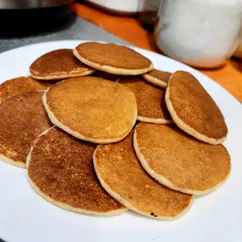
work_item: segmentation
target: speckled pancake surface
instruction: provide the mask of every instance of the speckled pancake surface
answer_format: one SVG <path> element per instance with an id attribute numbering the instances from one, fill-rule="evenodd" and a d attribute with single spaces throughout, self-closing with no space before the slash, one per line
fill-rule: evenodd
<path id="1" fill-rule="evenodd" d="M 43 102 L 51 121 L 59 127 L 72 135 L 80 139 L 96 143 L 107 143 L 116 142 L 124 138 L 130 131 L 134 125 L 137 119 L 137 106 L 135 96 L 131 90 L 123 85 L 100 78 L 94 77 L 82 77 L 66 80 L 58 83 L 50 88 L 43 96 Z"/>
<path id="2" fill-rule="evenodd" d="M 153 69 L 153 65 L 151 61 L 137 52 L 125 46 L 118 45 L 114 44 L 105 44 L 93 42 L 88 42 L 78 45 L 73 51 L 74 55 L 83 63 L 95 69 L 113 74 L 126 75 L 137 75 L 145 73 Z"/>
<path id="3" fill-rule="evenodd" d="M 48 130 L 38 137 L 28 156 L 27 162 L 28 176 L 31 185 L 38 194 L 50 202 L 62 208 L 73 211 L 90 214 L 105 215 L 114 215 L 126 211 L 126 208 L 115 200 L 103 189 L 98 180 L 93 169 L 92 157 L 95 149 L 95 145 L 91 143 L 81 141 L 73 137 L 56 127 L 53 127 Z"/>
<path id="4" fill-rule="evenodd" d="M 51 126 L 51 124 L 49 120 L 42 104 L 42 100 L 41 100 L 43 93 L 42 91 L 34 91 L 26 93 L 15 95 L 8 98 L 3 101 L 0 106 L 0 160 L 2 160 L 13 165 L 21 167 L 25 167 L 26 158 L 28 154 L 30 147 L 32 143 L 38 135 Z"/>
<path id="5" fill-rule="evenodd" d="M 134 93 L 135 94 L 138 108 L 138 120 L 141 121 L 145 122 L 165 124 L 166 123 L 171 123 L 172 121 L 171 117 L 167 109 L 164 98 L 165 94 L 165 91 L 145 81 L 140 77 L 124 77 L 118 79 L 118 82 L 130 88 Z"/>
<path id="6" fill-rule="evenodd" d="M 208 193 L 219 187 L 228 177 L 231 169 L 230 156 L 224 145 L 211 145 L 200 141 L 188 135 L 173 125 L 158 125 L 154 124 L 140 123 L 135 127 L 134 142 L 134 146 L 137 156 L 145 170 L 155 179 L 164 185 L 172 189 L 191 194 L 200 195 Z"/>
<path id="7" fill-rule="evenodd" d="M 172 74 L 173 73 L 157 70 L 158 69 L 154 69 L 150 71 L 142 75 L 142 76 L 146 81 L 151 83 L 157 86 L 164 88 L 166 88 L 169 80 Z"/>
<path id="8" fill-rule="evenodd" d="M 56 82 L 39 82 L 39 81 L 32 78 L 33 77 L 27 77 L 21 76 L 11 79 L 7 80 L 0 85 L 0 102 L 1 102 L 6 98 L 13 95 L 38 90 L 45 90 L 50 86 L 54 84 Z"/>
<path id="9" fill-rule="evenodd" d="M 42 80 L 55 80 L 74 77 L 84 76 L 89 75 L 95 72 L 95 70 L 81 63 L 76 58 L 73 54 L 72 49 L 58 49 L 60 50 L 55 50 L 47 53 L 41 56 L 32 63 L 30 67 L 30 71 L 32 76 L 37 79 Z"/>
<path id="10" fill-rule="evenodd" d="M 174 219 L 178 217 L 188 210 L 193 200 L 193 196 L 175 191 L 165 187 L 154 180 L 146 173 L 138 161 L 132 146 L 132 139 L 133 133 L 130 133 L 125 139 L 115 144 L 101 145 L 98 146 L 94 154 L 94 167 L 98 177 L 102 185 L 106 191 L 121 203 L 128 207 L 129 209 L 146 216 L 159 219 Z"/>
<path id="11" fill-rule="evenodd" d="M 228 131 L 223 115 L 218 107 L 212 98 L 202 86 L 199 82 L 194 76 L 187 72 L 183 71 L 176 71 L 172 76 L 169 82 L 165 97 L 167 107 L 171 115 L 173 120 L 177 125 L 180 128 L 185 132 L 193 136 L 198 139 L 211 144 L 220 144 L 226 139 Z"/>

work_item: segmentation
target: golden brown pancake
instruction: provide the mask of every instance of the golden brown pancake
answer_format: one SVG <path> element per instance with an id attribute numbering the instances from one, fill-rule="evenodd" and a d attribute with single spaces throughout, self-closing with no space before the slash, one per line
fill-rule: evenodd
<path id="1" fill-rule="evenodd" d="M 125 139 L 115 144 L 101 145 L 98 146 L 94 154 L 94 167 L 99 180 L 106 191 L 118 201 L 132 210 L 143 215 L 159 219 L 175 219 L 188 210 L 191 205 L 193 200 L 193 196 L 174 191 L 161 185 L 151 178 L 143 169 L 135 155 L 132 145 L 132 139 L 133 133 L 130 133 Z"/>
<path id="2" fill-rule="evenodd" d="M 142 75 L 142 76 L 146 81 L 151 83 L 157 86 L 164 88 L 166 88 L 169 80 L 172 74 L 173 73 L 157 70 L 158 69 L 154 69 L 150 71 Z"/>
<path id="3" fill-rule="evenodd" d="M 130 131 L 134 125 L 137 119 L 137 106 L 135 96 L 131 90 L 123 85 L 100 78 L 94 77 L 81 77 L 66 80 L 58 83 L 47 90 L 43 97 L 43 102 L 50 119 L 57 126 L 77 138 L 95 143 L 109 143 L 116 142 L 124 138 Z"/>
<path id="4" fill-rule="evenodd" d="M 93 169 L 92 157 L 95 149 L 95 145 L 87 142 L 80 141 L 54 126 L 38 137 L 28 156 L 27 162 L 28 176 L 31 185 L 38 194 L 50 202 L 64 209 L 88 214 L 107 215 L 114 215 L 126 211 L 126 208 L 115 200 L 103 189 L 98 180 Z"/>
<path id="5" fill-rule="evenodd" d="M 145 170 L 155 179 L 162 184 L 172 189 L 190 194 L 199 195 L 208 193 L 219 187 L 228 177 L 231 169 L 230 158 L 229 154 L 223 145 L 210 145 L 193 138 L 177 128 L 176 126 L 168 125 L 158 125 L 154 124 L 140 123 L 135 127 L 134 142 L 134 147 L 138 158 Z"/>
<path id="6" fill-rule="evenodd" d="M 60 49 L 58 50 L 52 51 L 45 54 L 41 56 L 32 63 L 30 67 L 30 71 L 32 76 L 33 77 L 40 80 L 55 80 L 74 77 L 85 76 L 89 75 L 95 72 L 93 69 L 81 63 L 77 60 L 73 54 L 73 51 L 70 49 Z"/>
<path id="7" fill-rule="evenodd" d="M 40 82 L 36 80 L 31 77 L 27 77 L 21 76 L 16 78 L 8 80 L 7 80 L 0 85 L 0 103 L 6 98 L 13 95 L 37 90 L 45 90 L 50 86 L 56 83 L 54 82 Z"/>
<path id="8" fill-rule="evenodd" d="M 98 71 L 94 73 L 90 76 L 93 76 L 103 78 L 107 80 L 115 81 L 121 76 L 119 75 L 111 74 L 106 72 Z"/>
<path id="9" fill-rule="evenodd" d="M 26 93 L 15 95 L 8 98 L 3 101 L 0 106 L 0 159 L 13 165 L 21 167 L 25 167 L 26 158 L 28 154 L 31 144 L 38 135 L 51 126 L 51 123 L 50 123 L 41 101 L 43 93 L 42 91 L 35 91 Z"/>
<path id="10" fill-rule="evenodd" d="M 140 77 L 136 76 L 138 77 L 126 77 L 120 78 L 119 77 L 118 82 L 130 88 L 134 93 L 135 94 L 138 108 L 138 120 L 141 121 L 146 122 L 163 124 L 167 123 L 171 123 L 172 121 L 171 117 L 166 107 L 165 100 L 164 101 L 165 91 L 153 85 L 146 82 Z"/>
<path id="11" fill-rule="evenodd" d="M 180 128 L 185 132 L 204 142 L 212 144 L 220 144 L 226 139 L 228 131 L 224 118 L 220 110 L 212 98 L 202 86 L 194 76 L 187 72 L 183 71 L 177 71 L 171 77 L 168 85 L 165 97 L 166 104 L 169 111 L 173 120 L 177 125 Z"/>
<path id="12" fill-rule="evenodd" d="M 118 45 L 114 44 L 105 44 L 93 42 L 86 42 L 76 47 L 73 51 L 74 55 L 83 63 L 95 69 L 113 74 L 122 75 L 137 75 L 145 73 L 153 69 L 153 65 L 150 60 L 133 50 L 125 46 Z"/>

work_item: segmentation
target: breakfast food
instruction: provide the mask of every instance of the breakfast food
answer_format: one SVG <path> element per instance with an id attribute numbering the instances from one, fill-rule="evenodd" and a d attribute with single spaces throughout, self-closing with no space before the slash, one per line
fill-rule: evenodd
<path id="1" fill-rule="evenodd" d="M 55 80 L 74 77 L 85 76 L 89 75 L 95 72 L 95 70 L 83 64 L 76 59 L 71 49 L 58 49 L 60 50 L 55 50 L 47 53 L 41 56 L 32 63 L 30 67 L 30 71 L 33 78 L 41 80 Z"/>
<path id="2" fill-rule="evenodd" d="M 220 110 L 210 95 L 206 91 L 196 78 L 191 74 L 187 72 L 183 71 L 176 71 L 172 76 L 169 81 L 168 86 L 166 91 L 165 100 L 169 111 L 173 120 L 179 128 L 180 128 L 185 132 L 204 142 L 212 144 L 220 144 L 226 139 L 228 130 L 223 116 Z"/>
<path id="3" fill-rule="evenodd" d="M 185 213 L 191 205 L 193 200 L 193 196 L 174 191 L 161 185 L 151 178 L 143 169 L 135 155 L 132 144 L 133 132 L 132 132 L 123 140 L 115 144 L 99 145 L 96 149 L 94 155 L 94 167 L 97 175 L 102 185 L 107 192 L 117 200 L 128 208 L 136 212 L 149 217 L 160 219 L 174 219 Z"/>
<path id="4" fill-rule="evenodd" d="M 107 44 L 100 43 L 94 42 L 86 42 L 88 43 L 83 43 L 77 46 L 73 51 L 74 55 L 83 63 L 95 69 L 113 74 L 122 75 L 139 75 L 147 72 L 153 69 L 153 65 L 151 61 L 142 55 L 131 49 L 125 46 L 107 43 Z"/>
<path id="5" fill-rule="evenodd" d="M 31 187 L 44 199 L 64 209 L 86 214 L 99 215 L 115 215 L 123 213 L 129 209 L 147 217 L 166 220 L 173 220 L 184 214 L 193 205 L 194 195 L 204 195 L 218 188 L 229 176 L 231 168 L 230 155 L 221 143 L 225 140 L 228 131 L 223 115 L 213 100 L 195 77 L 183 70 L 172 73 L 154 69 L 151 61 L 131 48 L 114 44 L 104 44 L 93 42 L 85 42 L 73 49 L 60 49 L 46 53 L 34 61 L 30 67 L 31 77 L 19 77 L 6 81 L 0 85 L 0 159 L 15 166 L 27 167 L 27 174 Z M 0 164 L 1 169 L 6 164 Z"/>
<path id="6" fill-rule="evenodd" d="M 135 96 L 131 90 L 123 85 L 100 78 L 94 77 L 81 77 L 66 80 L 58 83 L 47 90 L 43 96 L 43 102 L 46 110 L 52 123 L 79 139 L 95 143 L 109 143 L 116 142 L 123 139 L 130 131 L 134 125 L 137 119 L 137 106 Z"/>
<path id="7" fill-rule="evenodd" d="M 45 90 L 50 86 L 54 84 L 54 82 L 46 82 L 42 83 L 36 80 L 31 77 L 27 77 L 22 76 L 7 80 L 0 85 L 0 103 L 6 98 L 15 94 L 19 94 L 32 91 L 39 90 Z"/>
<path id="8" fill-rule="evenodd" d="M 168 187 L 175 190 L 190 194 L 201 195 L 208 193 L 217 188 L 228 178 L 231 167 L 229 154 L 223 145 L 210 145 L 193 138 L 177 128 L 175 125 L 158 125 L 154 124 L 140 123 L 135 127 L 134 142 L 134 146 L 137 156 L 143 167 L 155 180 Z"/>
<path id="9" fill-rule="evenodd" d="M 166 107 L 165 100 L 164 101 L 165 91 L 144 81 L 141 77 L 124 77 L 118 79 L 118 82 L 130 88 L 134 93 L 136 97 L 137 104 L 138 110 L 138 120 L 141 121 L 146 122 L 163 124 L 170 123 L 172 122 L 171 117 Z"/>
<path id="10" fill-rule="evenodd" d="M 95 175 L 92 164 L 92 158 L 95 148 L 94 144 L 89 143 L 78 140 L 56 127 L 52 127 L 40 136 L 39 136 L 32 147 L 27 159 L 27 166 L 29 182 L 34 190 L 41 196 L 50 202 L 60 207 L 65 209 L 82 213 L 98 215 L 115 215 L 126 211 L 127 209 L 107 194 L 100 184 Z"/>
<path id="11" fill-rule="evenodd" d="M 157 70 L 158 69 L 154 69 L 150 71 L 142 75 L 142 76 L 146 81 L 151 83 L 162 88 L 166 88 L 169 80 L 172 74 L 173 73 Z"/>
<path id="12" fill-rule="evenodd" d="M 34 91 L 26 93 L 15 95 L 8 98 L 3 101 L 0 106 L 0 159 L 6 162 L 19 167 L 25 168 L 26 164 L 26 158 L 32 143 L 37 136 L 45 130 L 49 128 L 51 124 L 49 120 L 42 104 L 41 98 L 44 92 L 40 91 Z"/>

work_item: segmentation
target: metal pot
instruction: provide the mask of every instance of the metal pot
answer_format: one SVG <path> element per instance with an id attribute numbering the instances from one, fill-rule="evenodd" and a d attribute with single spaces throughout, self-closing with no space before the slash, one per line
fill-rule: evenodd
<path id="1" fill-rule="evenodd" d="M 40 8 L 55 7 L 65 5 L 73 1 L 74 0 L 0 0 L 0 9 L 23 9 L 36 8 Z"/>
<path id="2" fill-rule="evenodd" d="M 56 30 L 67 24 L 71 23 L 74 19 L 74 15 L 72 12 L 71 5 L 70 3 L 74 0 L 0 0 L 0 22 L 3 23 L 0 33 L 0 37 L 17 37 L 30 35 L 35 34 L 43 34 L 46 32 Z"/>

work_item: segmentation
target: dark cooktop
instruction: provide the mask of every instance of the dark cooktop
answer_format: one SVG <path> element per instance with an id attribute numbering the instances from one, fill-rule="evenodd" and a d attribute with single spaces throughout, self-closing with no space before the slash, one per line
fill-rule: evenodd
<path id="1" fill-rule="evenodd" d="M 0 36 L 0 53 L 7 50 L 26 45 L 43 42 L 49 41 L 62 40 L 88 40 L 103 41 L 114 42 L 122 44 L 129 44 L 129 43 L 100 28 L 93 24 L 83 19 L 72 14 L 72 16 L 69 16 L 64 22 L 57 24 L 54 28 L 48 29 L 42 29 L 44 30 L 37 33 L 32 33 L 27 35 L 21 34 L 23 35 Z"/>
<path id="2" fill-rule="evenodd" d="M 71 5 L 61 5 L 63 6 L 51 7 L 47 8 L 25 9 L 12 9 L 0 10 L 0 17 L 1 27 L 0 36 L 3 37 L 22 36 L 26 36 L 32 34 L 37 34 L 43 32 L 53 31 L 54 29 L 59 28 L 63 25 L 67 25 L 71 23 L 75 17 L 71 9 Z"/>

